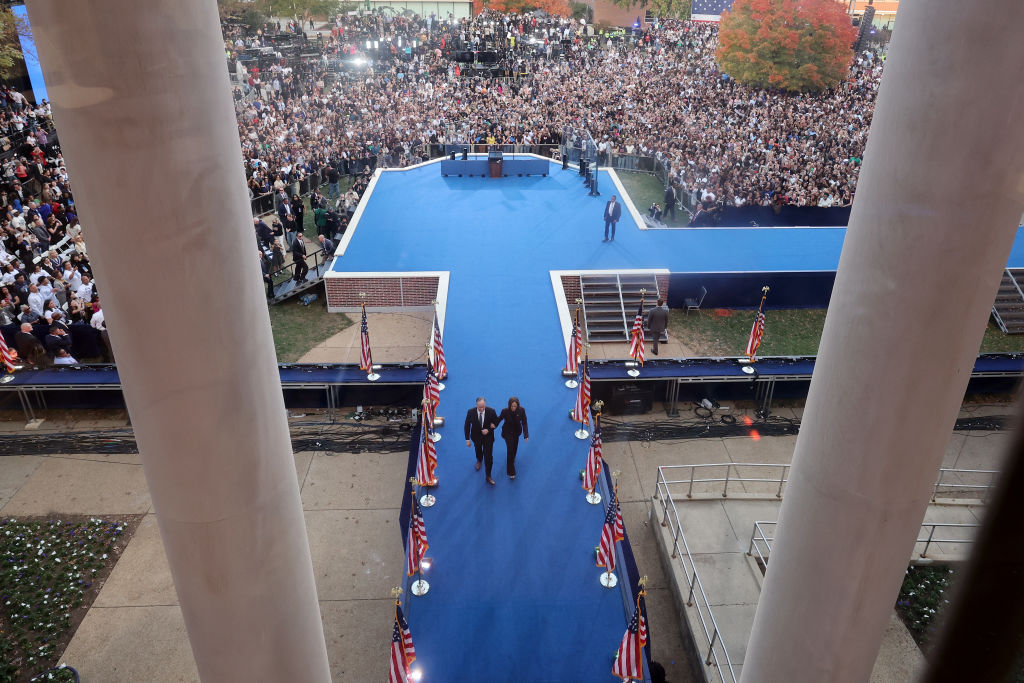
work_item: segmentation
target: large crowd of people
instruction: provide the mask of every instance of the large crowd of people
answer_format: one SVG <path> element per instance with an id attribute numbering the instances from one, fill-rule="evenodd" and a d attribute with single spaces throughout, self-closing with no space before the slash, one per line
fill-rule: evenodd
<path id="1" fill-rule="evenodd" d="M 601 164 L 629 168 L 644 156 L 659 163 L 681 208 L 717 205 L 846 206 L 852 202 L 883 63 L 879 53 L 857 54 L 847 81 L 825 93 L 797 95 L 743 86 L 715 65 L 716 24 L 668 20 L 641 30 L 598 33 L 579 20 L 487 12 L 466 19 L 370 14 L 339 15 L 327 30 L 307 35 L 297 23 L 285 33 L 225 26 L 226 55 L 236 79 L 234 94 L 245 173 L 252 197 L 274 198 L 254 221 L 270 297 L 274 272 L 285 265 L 290 251 L 297 281 L 305 277 L 306 244 L 295 246 L 308 210 L 318 233 L 312 248 L 331 248 L 344 232 L 375 167 L 413 164 L 465 145 L 513 145 L 552 155 L 560 143 L 579 144 L 582 132 L 592 137 Z M 67 327 L 76 323 L 106 330 L 72 193 L 46 101 L 35 104 L 18 91 L 0 86 L 0 325 L 24 325 L 42 346 L 22 349 L 33 363 L 67 362 Z M 281 54 L 279 35 L 301 36 L 303 56 Z M 485 69 L 457 57 L 481 50 L 497 60 Z M 317 178 L 308 187 L 308 209 L 299 187 L 308 176 Z M 270 59 L 252 60 L 254 50 Z"/>
<path id="2" fill-rule="evenodd" d="M 543 152 L 560 143 L 565 130 L 588 131 L 594 138 L 602 163 L 628 167 L 630 158 L 651 157 L 662 163 L 681 203 L 689 208 L 709 200 L 736 206 L 781 203 L 802 206 L 841 206 L 851 204 L 884 60 L 878 54 L 857 54 L 848 80 L 825 94 L 788 94 L 743 86 L 718 70 L 714 57 L 717 24 L 669 20 L 638 33 L 595 34 L 580 22 L 558 17 L 539 18 L 486 12 L 471 19 L 441 21 L 434 17 L 343 16 L 338 18 L 330 33 L 308 39 L 322 57 L 297 67 L 281 64 L 247 70 L 241 56 L 245 49 L 270 44 L 266 35 L 235 36 L 228 49 L 240 79 L 236 98 L 246 167 L 254 195 L 270 192 L 278 178 L 288 184 L 327 166 L 359 173 L 367 164 L 406 165 L 437 154 L 443 144 L 525 145 Z M 475 69 L 454 59 L 461 50 L 495 50 L 501 57 L 500 72 L 513 78 L 475 78 Z M 329 74 L 327 66 L 337 64 L 342 70 Z"/>

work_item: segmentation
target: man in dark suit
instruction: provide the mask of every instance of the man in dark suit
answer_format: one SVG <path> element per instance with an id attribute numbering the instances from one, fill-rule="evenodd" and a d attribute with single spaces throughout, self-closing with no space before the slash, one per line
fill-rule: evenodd
<path id="1" fill-rule="evenodd" d="M 670 184 L 668 184 L 665 189 L 664 200 L 664 206 L 663 215 L 666 220 L 670 214 L 674 221 L 675 219 L 675 215 L 676 193 L 674 187 Z"/>
<path id="2" fill-rule="evenodd" d="M 664 299 L 658 299 L 656 307 L 650 310 L 647 316 L 648 327 L 653 337 L 653 354 L 658 355 L 658 347 L 660 338 L 666 332 L 668 321 L 668 309 L 664 305 Z"/>
<path id="3" fill-rule="evenodd" d="M 605 225 L 603 242 L 607 242 L 614 241 L 616 225 L 621 216 L 622 209 L 615 195 L 612 195 L 606 206 L 604 213 L 604 217 Z M 611 230 L 609 239 L 609 226 Z"/>
<path id="4" fill-rule="evenodd" d="M 49 365 L 49 358 L 42 344 L 34 334 L 32 325 L 24 322 L 15 337 L 15 344 L 20 358 L 25 362 L 35 366 L 45 366 Z"/>
<path id="5" fill-rule="evenodd" d="M 293 261 L 295 265 L 294 272 L 294 280 L 297 282 L 305 282 L 308 271 L 308 266 L 306 263 L 306 256 L 307 254 L 303 238 L 301 233 L 295 235 L 295 239 L 292 243 L 292 251 Z"/>
<path id="6" fill-rule="evenodd" d="M 468 410 L 465 421 L 464 428 L 467 447 L 471 445 L 475 446 L 476 462 L 475 469 L 479 470 L 483 461 L 485 467 L 486 480 L 488 484 L 495 485 L 491 475 L 493 460 L 494 430 L 498 422 L 498 416 L 494 409 L 487 406 L 484 397 L 479 397 L 476 401 L 476 407 Z"/>
<path id="7" fill-rule="evenodd" d="M 45 347 L 51 356 L 57 356 L 59 349 L 64 349 L 70 354 L 72 342 L 70 335 L 58 325 L 54 324 L 50 325 L 49 333 L 45 339 Z"/>

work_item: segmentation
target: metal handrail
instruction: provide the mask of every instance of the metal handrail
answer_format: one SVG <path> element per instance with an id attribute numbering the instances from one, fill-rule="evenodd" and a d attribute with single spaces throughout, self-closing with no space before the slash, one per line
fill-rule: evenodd
<path id="1" fill-rule="evenodd" d="M 784 494 L 791 465 L 774 463 L 708 463 L 690 465 L 662 466 L 659 470 L 658 481 L 673 487 L 685 487 L 685 496 L 692 499 L 696 495 L 719 495 L 724 498 L 729 496 L 729 487 L 738 483 L 754 483 L 769 484 L 774 498 L 781 500 Z M 998 470 L 940 468 L 931 498 L 933 502 L 942 494 L 944 498 L 982 499 L 994 487 Z M 983 483 L 963 483 L 965 478 L 969 480 L 983 479 Z M 754 476 L 743 476 L 747 472 L 755 468 Z M 706 485 L 713 485 L 711 494 L 706 491 Z M 952 475 L 956 475 L 960 481 L 950 481 Z M 713 476 L 698 476 L 707 471 Z M 702 489 L 695 494 L 694 488 Z M 676 495 L 684 495 L 680 490 Z"/>
<path id="2" fill-rule="evenodd" d="M 661 499 L 663 513 L 662 526 L 669 528 L 673 539 L 672 559 L 678 559 L 680 566 L 687 581 L 689 589 L 686 605 L 694 608 L 707 644 L 707 654 L 703 658 L 706 666 L 714 665 L 727 683 L 737 683 L 737 677 L 720 628 L 716 621 L 709 601 L 705 592 L 683 530 L 679 515 L 660 467 L 655 500 Z"/>
<path id="3" fill-rule="evenodd" d="M 920 528 L 920 533 L 914 544 L 925 543 L 924 549 L 918 554 L 922 558 L 927 558 L 928 551 L 932 543 L 963 544 L 970 544 L 974 543 L 974 538 L 936 538 L 935 534 L 937 529 L 958 528 L 975 529 L 980 527 L 981 523 L 943 523 L 923 523 Z M 771 543 L 776 539 L 766 533 L 764 527 L 777 527 L 777 521 L 754 521 L 754 523 L 747 555 L 752 557 L 755 552 L 765 568 L 771 553 Z M 927 529 L 927 536 L 924 535 Z"/>

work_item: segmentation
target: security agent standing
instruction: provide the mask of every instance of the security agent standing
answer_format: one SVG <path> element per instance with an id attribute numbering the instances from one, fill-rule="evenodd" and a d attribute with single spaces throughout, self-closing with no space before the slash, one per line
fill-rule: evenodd
<path id="1" fill-rule="evenodd" d="M 648 312 L 647 317 L 648 326 L 653 338 L 653 346 L 652 350 L 654 355 L 658 355 L 658 347 L 660 338 L 665 332 L 667 328 L 668 318 L 668 309 L 664 304 L 664 299 L 657 299 L 657 306 Z"/>
<path id="2" fill-rule="evenodd" d="M 614 241 L 616 225 L 621 216 L 622 209 L 615 195 L 612 195 L 606 206 L 604 213 L 605 226 L 604 231 L 604 237 L 603 242 L 607 242 Z M 609 236 L 609 226 L 611 228 L 610 239 Z"/>
<path id="3" fill-rule="evenodd" d="M 673 220 L 675 220 L 675 215 L 676 193 L 674 188 L 670 183 L 666 187 L 664 197 L 664 206 L 663 215 L 666 220 L 670 214 Z"/>
<path id="4" fill-rule="evenodd" d="M 495 485 L 491 475 L 493 460 L 494 430 L 498 422 L 498 416 L 494 409 L 487 406 L 486 401 L 482 396 L 476 399 L 476 407 L 468 410 L 464 425 L 464 430 L 467 448 L 472 444 L 475 448 L 476 460 L 475 469 L 479 471 L 482 461 L 485 466 L 486 480 L 488 484 Z"/>

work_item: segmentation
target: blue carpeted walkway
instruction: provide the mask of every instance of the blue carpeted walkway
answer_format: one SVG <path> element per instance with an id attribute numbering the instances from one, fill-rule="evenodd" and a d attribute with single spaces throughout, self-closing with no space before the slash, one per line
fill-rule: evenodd
<path id="1" fill-rule="evenodd" d="M 575 425 L 566 418 L 575 398 L 559 376 L 565 353 L 549 275 L 549 270 L 663 268 L 673 271 L 832 270 L 837 266 L 844 229 L 777 229 L 675 231 L 640 231 L 625 210 L 614 245 L 601 243 L 603 205 L 616 188 L 602 171 L 600 199 L 588 197 L 577 174 L 554 166 L 548 178 L 442 178 L 437 164 L 409 171 L 382 173 L 346 253 L 335 265 L 335 271 L 450 270 L 445 337 L 446 354 L 451 375 L 439 411 L 448 421 L 439 449 L 437 505 L 424 513 L 435 566 L 428 576 L 432 589 L 424 598 L 410 598 L 408 615 L 425 681 L 437 683 L 476 682 L 557 683 L 618 681 L 611 673 L 612 658 L 627 622 L 619 591 L 600 588 L 593 550 L 599 538 L 604 507 L 587 505 L 578 479 L 588 445 L 571 436 Z M 463 417 L 479 394 L 499 411 L 511 395 L 519 396 L 529 415 L 532 439 L 519 448 L 517 481 L 504 477 L 504 444 L 499 438 L 495 448 L 494 488 L 488 487 L 461 435 Z M 1019 239 L 1013 253 L 1017 262 L 1024 263 Z"/>

